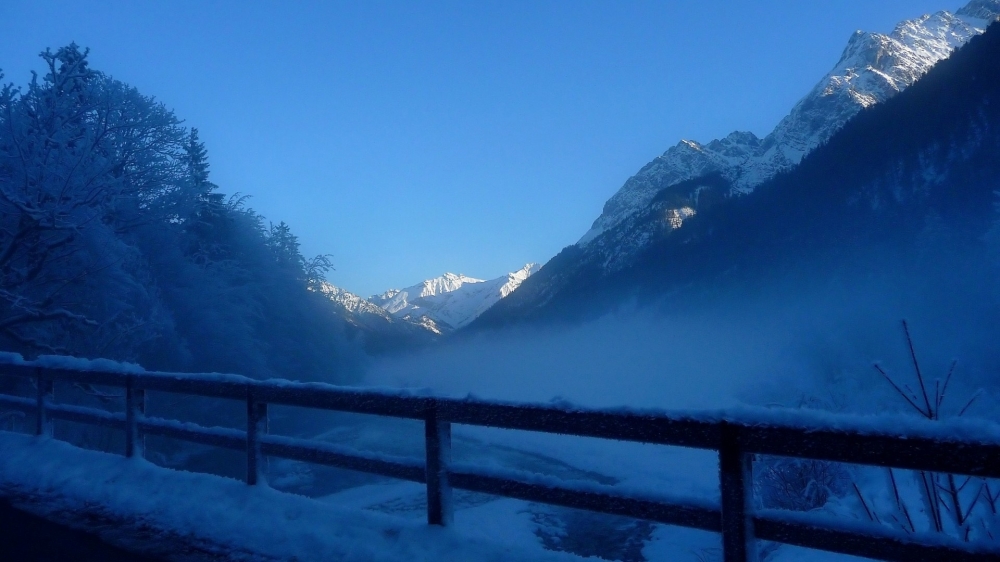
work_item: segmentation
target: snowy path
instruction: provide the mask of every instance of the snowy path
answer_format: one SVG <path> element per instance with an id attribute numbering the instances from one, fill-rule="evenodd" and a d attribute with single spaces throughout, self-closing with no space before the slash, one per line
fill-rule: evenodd
<path id="1" fill-rule="evenodd" d="M 14 505 L 56 521 L 81 524 L 112 544 L 175 560 L 352 560 L 393 561 L 397 560 L 486 561 L 529 560 L 552 561 L 583 560 L 577 556 L 543 550 L 540 542 L 532 536 L 485 535 L 483 530 L 459 523 L 449 528 L 431 527 L 423 522 L 337 506 L 265 487 L 251 487 L 233 479 L 161 468 L 145 461 L 80 449 L 59 441 L 0 431 L 0 494 Z"/>

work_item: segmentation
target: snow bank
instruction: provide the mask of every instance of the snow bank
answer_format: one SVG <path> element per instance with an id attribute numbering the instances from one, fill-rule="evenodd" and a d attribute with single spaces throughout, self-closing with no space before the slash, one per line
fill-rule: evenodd
<path id="1" fill-rule="evenodd" d="M 279 492 L 265 486 L 251 487 L 233 479 L 166 469 L 138 459 L 79 449 L 63 442 L 0 431 L 0 493 L 17 506 L 50 518 L 62 518 L 71 513 L 75 521 L 100 521 L 98 532 L 107 540 L 127 547 L 139 541 L 144 550 L 175 559 L 189 559 L 184 550 L 208 551 L 235 560 L 432 560 L 437 561 L 582 560 L 576 556 L 542 550 L 540 543 L 500 544 L 463 530 L 461 526 L 442 528 L 375 513 L 328 505 L 313 499 Z"/>

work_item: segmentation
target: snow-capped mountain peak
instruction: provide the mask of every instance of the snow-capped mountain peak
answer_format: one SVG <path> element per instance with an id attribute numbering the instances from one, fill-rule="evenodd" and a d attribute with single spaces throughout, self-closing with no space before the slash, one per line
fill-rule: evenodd
<path id="1" fill-rule="evenodd" d="M 423 317 L 413 321 L 395 318 L 385 309 L 356 294 L 328 283 L 323 282 L 317 290 L 335 304 L 335 313 L 343 317 L 346 322 L 363 333 L 368 340 L 365 345 L 377 349 L 383 349 L 398 345 L 426 343 L 445 333 L 433 320 Z"/>
<path id="2" fill-rule="evenodd" d="M 1000 12 L 1000 0 L 971 0 L 967 5 L 957 11 L 956 15 L 966 18 L 987 22 L 994 20 Z"/>
<path id="3" fill-rule="evenodd" d="M 953 14 L 943 11 L 900 22 L 890 34 L 859 31 L 851 36 L 840 59 L 834 67 L 763 140 L 748 132 L 735 132 L 724 138 L 703 144 L 688 140 L 682 141 L 645 166 L 607 201 L 601 215 L 577 244 L 582 247 L 589 246 L 598 238 L 646 208 L 658 192 L 672 185 L 711 173 L 719 173 L 731 183 L 732 194 L 745 194 L 776 174 L 798 163 L 802 157 L 827 140 L 861 109 L 886 100 L 913 83 L 936 63 L 945 58 L 957 47 L 984 31 L 988 24 L 1000 17 L 1000 0 L 973 0 Z"/>
<path id="4" fill-rule="evenodd" d="M 428 318 L 437 324 L 457 329 L 466 325 L 484 312 L 499 300 L 508 296 L 526 279 L 540 268 L 539 264 L 529 263 L 520 269 L 492 280 L 483 280 L 459 274 L 448 273 L 404 289 L 394 289 L 369 298 L 369 302 L 382 308 L 394 317 L 414 321 L 420 318 Z"/>
<path id="5" fill-rule="evenodd" d="M 455 291 L 465 285 L 485 282 L 485 280 L 469 277 L 462 274 L 446 273 L 441 276 L 426 280 L 416 285 L 402 289 L 391 289 L 381 294 L 370 297 L 369 301 L 383 308 L 393 315 L 410 308 L 410 302 L 420 299 L 441 295 Z"/>
<path id="6" fill-rule="evenodd" d="M 421 285 L 419 296 L 424 297 L 433 296 L 457 290 L 466 284 L 473 283 L 480 283 L 485 282 L 485 280 L 469 277 L 462 274 L 446 273 L 439 277 L 423 281 Z"/>

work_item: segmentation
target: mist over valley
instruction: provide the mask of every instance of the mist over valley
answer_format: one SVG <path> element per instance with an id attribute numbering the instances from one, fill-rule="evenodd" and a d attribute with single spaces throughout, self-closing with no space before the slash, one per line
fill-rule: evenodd
<path id="1" fill-rule="evenodd" d="M 209 143 L 164 101 L 100 70 L 87 47 L 72 43 L 44 50 L 33 77 L 17 76 L 0 93 L 0 354 L 9 376 L 0 377 L 0 434 L 29 433 L 46 447 L 44 406 L 62 414 L 48 434 L 91 452 L 132 451 L 143 422 L 162 427 L 138 448 L 145 469 L 205 473 L 255 484 L 258 468 L 268 491 L 297 495 L 282 524 L 310 534 L 313 512 L 364 513 L 371 533 L 246 546 L 233 543 L 245 523 L 237 513 L 206 523 L 200 549 L 176 550 L 192 520 L 153 521 L 149 538 L 129 540 L 130 515 L 103 511 L 122 548 L 165 559 L 320 559 L 338 552 L 384 560 L 480 556 L 484 559 L 732 560 L 733 545 L 707 525 L 665 525 L 666 517 L 624 517 L 625 508 L 574 509 L 568 496 L 616 492 L 629 501 L 689 502 L 690 513 L 729 513 L 724 447 L 670 446 L 623 437 L 614 420 L 653 423 L 666 416 L 694 425 L 735 424 L 792 431 L 798 419 L 899 437 L 969 440 L 990 448 L 1000 419 L 1000 29 L 1000 0 L 973 0 L 964 7 L 902 20 L 890 33 L 855 32 L 831 70 L 764 136 L 741 130 L 709 142 L 681 140 L 629 177 L 583 234 L 541 264 L 531 255 L 486 279 L 452 271 L 366 296 L 339 285 L 336 254 L 305 255 L 297 225 L 264 217 L 240 186 L 213 183 Z M 965 476 L 929 470 L 845 463 L 805 446 L 802 456 L 740 452 L 751 469 L 742 502 L 761 517 L 821 517 L 851 532 L 872 528 L 907 548 L 965 548 L 986 560 L 1000 553 L 1000 482 L 979 465 Z M 751 537 L 744 560 L 823 562 L 851 557 Z M 184 381 L 184 373 L 210 373 L 190 395 L 172 390 L 137 393 L 134 376 Z M 568 432 L 525 431 L 548 415 L 605 421 Z M 15 504 L 32 494 L 21 471 L 5 480 L 0 462 L 0 497 Z M 448 554 L 417 524 L 445 523 L 448 540 L 464 547 Z M 265 452 L 298 450 L 306 440 L 319 444 L 324 464 Z M 87 513 L 87 501 L 62 498 L 37 512 Z M 307 403 L 309 388 L 319 396 L 357 396 L 339 410 Z M 461 408 L 506 412 L 514 422 L 493 426 Z M 519 483 L 497 496 L 484 483 L 516 477 Z M 77 370 L 95 378 L 90 382 L 58 377 Z M 89 412 L 108 427 L 76 423 Z M 418 415 L 407 409 L 422 400 L 432 405 Z M 129 479 L 131 465 L 106 465 Z M 13 376 L 31 366 L 35 379 Z M 210 436 L 184 441 L 198 428 Z M 43 369 L 64 373 L 45 382 Z"/>

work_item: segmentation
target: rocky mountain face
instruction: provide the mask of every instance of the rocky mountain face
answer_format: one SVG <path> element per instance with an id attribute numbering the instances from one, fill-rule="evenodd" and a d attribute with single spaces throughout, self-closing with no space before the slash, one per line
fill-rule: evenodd
<path id="1" fill-rule="evenodd" d="M 675 184 L 711 173 L 717 173 L 730 182 L 730 194 L 746 194 L 765 181 L 797 164 L 803 156 L 827 140 L 861 109 L 882 102 L 908 87 L 934 65 L 972 37 L 982 33 L 988 23 L 1000 16 L 1000 0 L 974 0 L 954 14 L 944 11 L 901 22 L 889 35 L 858 31 L 850 39 L 839 61 L 766 137 L 762 139 L 749 132 L 735 132 L 724 138 L 705 143 L 683 140 L 645 166 L 607 201 L 601 215 L 577 244 L 584 248 L 593 245 L 599 238 L 644 209 L 659 192 Z M 592 250 L 611 265 L 621 261 L 622 256 L 614 257 L 608 253 L 631 254 L 639 249 L 613 233 L 611 237 Z M 684 193 L 694 199 L 698 193 Z"/>
<path id="2" fill-rule="evenodd" d="M 725 276 L 732 280 L 770 265 L 813 259 L 829 251 L 841 256 L 882 244 L 909 244 L 923 224 L 937 216 L 975 241 L 992 218 L 993 192 L 1000 183 L 1000 116 L 997 112 L 1000 73 L 1000 24 L 995 24 L 982 38 L 975 38 L 1000 11 L 1000 0 L 976 0 L 953 15 L 945 12 L 901 23 L 890 35 L 856 34 L 833 71 L 763 141 L 741 132 L 703 146 L 685 141 L 645 167 L 614 196 L 588 237 L 557 255 L 512 295 L 482 316 L 472 326 L 500 325 L 523 320 L 572 316 L 641 294 L 660 294 Z M 967 38 L 969 45 L 927 71 L 927 67 Z"/>
<path id="3" fill-rule="evenodd" d="M 973 37 L 981 34 L 990 22 L 1000 17 L 1000 0 L 975 0 L 954 13 L 944 11 L 901 22 L 890 34 L 857 32 L 850 38 L 839 61 L 763 140 L 749 132 L 738 132 L 704 144 L 685 139 L 642 168 L 608 200 L 601 215 L 577 244 L 562 251 L 517 299 L 507 302 L 497 310 L 521 308 L 523 314 L 536 307 L 544 307 L 566 288 L 575 293 L 574 284 L 596 282 L 631 266 L 653 241 L 681 227 L 693 217 L 730 198 L 748 195 L 762 184 L 797 165 L 804 156 L 827 141 L 860 111 L 888 100 L 911 85 L 939 61 Z"/>
<path id="4" fill-rule="evenodd" d="M 388 311 L 360 296 L 328 283 L 323 283 L 319 290 L 334 304 L 339 316 L 345 320 L 356 335 L 362 339 L 366 349 L 374 353 L 389 351 L 430 343 L 445 332 L 429 319 L 421 318 L 416 321 L 394 318 Z"/>

